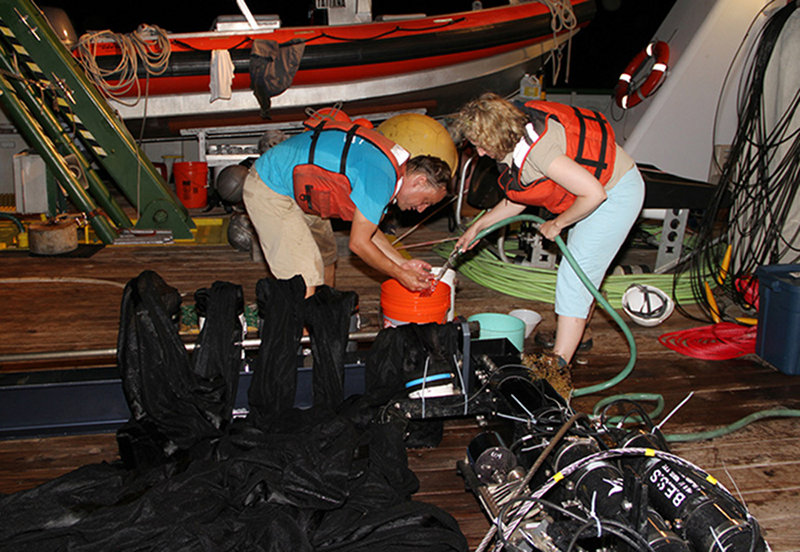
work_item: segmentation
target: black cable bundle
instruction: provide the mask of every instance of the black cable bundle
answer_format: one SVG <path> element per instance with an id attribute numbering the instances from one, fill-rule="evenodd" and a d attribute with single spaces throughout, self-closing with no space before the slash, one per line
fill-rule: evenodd
<path id="1" fill-rule="evenodd" d="M 800 183 L 800 133 L 787 131 L 800 102 L 800 89 L 796 93 L 783 113 L 771 127 L 766 121 L 764 94 L 764 77 L 773 51 L 786 22 L 796 8 L 796 2 L 790 2 L 773 14 L 763 27 L 751 60 L 744 70 L 737 101 L 738 124 L 729 155 L 724 164 L 714 197 L 705 212 L 697 232 L 697 243 L 694 254 L 687 262 L 686 270 L 676 273 L 674 283 L 677 288 L 678 278 L 689 277 L 695 301 L 700 305 L 709 320 L 722 315 L 708 296 L 707 284 L 712 284 L 710 278 L 718 278 L 718 291 L 737 305 L 746 309 L 752 308 L 752 298 L 741 283 L 752 279 L 758 266 L 777 263 L 787 251 L 800 251 L 795 243 L 797 235 L 785 236 L 784 228 Z M 725 245 L 731 245 L 733 253 L 729 267 L 722 266 Z M 727 225 L 720 230 L 718 221 L 727 209 Z M 686 316 L 691 316 L 678 303 L 677 308 Z"/>

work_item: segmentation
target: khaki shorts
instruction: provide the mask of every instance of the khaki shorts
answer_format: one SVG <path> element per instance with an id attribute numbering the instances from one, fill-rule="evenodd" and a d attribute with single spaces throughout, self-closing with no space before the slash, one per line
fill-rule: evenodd
<path id="1" fill-rule="evenodd" d="M 307 287 L 323 285 L 324 281 L 324 267 L 335 263 L 337 259 L 337 250 L 336 241 L 329 221 L 303 212 L 292 198 L 276 193 L 263 182 L 255 170 L 251 168 L 243 187 L 243 198 L 246 209 L 256 231 L 265 258 L 273 275 L 280 279 L 288 279 L 297 274 L 302 274 Z"/>

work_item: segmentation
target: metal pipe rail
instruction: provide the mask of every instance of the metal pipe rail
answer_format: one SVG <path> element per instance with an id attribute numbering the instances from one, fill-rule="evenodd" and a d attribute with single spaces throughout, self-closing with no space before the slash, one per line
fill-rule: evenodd
<path id="1" fill-rule="evenodd" d="M 115 357 L 117 353 L 117 348 L 107 348 L 105 349 L 92 349 L 73 351 L 59 351 L 24 353 L 0 355 L 0 366 L 4 363 L 15 363 L 60 360 L 82 360 L 100 358 Z M 370 332 L 353 332 L 348 335 L 348 340 L 355 342 L 373 342 L 378 334 L 377 330 Z M 241 344 L 245 350 L 257 349 L 261 343 L 260 338 L 244 339 Z M 300 345 L 310 345 L 310 336 L 303 336 L 300 340 Z M 195 349 L 195 343 L 185 343 L 186 350 L 190 352 Z"/>

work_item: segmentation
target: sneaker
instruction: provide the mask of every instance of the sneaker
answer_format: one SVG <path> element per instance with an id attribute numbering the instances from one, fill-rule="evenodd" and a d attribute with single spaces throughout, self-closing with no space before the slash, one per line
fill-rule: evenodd
<path id="1" fill-rule="evenodd" d="M 538 331 L 534 336 L 534 342 L 538 345 L 545 349 L 552 349 L 555 345 L 555 331 L 549 330 Z M 590 350 L 593 346 L 593 340 L 591 336 L 586 336 L 587 331 L 577 349 L 578 352 L 585 352 Z"/>

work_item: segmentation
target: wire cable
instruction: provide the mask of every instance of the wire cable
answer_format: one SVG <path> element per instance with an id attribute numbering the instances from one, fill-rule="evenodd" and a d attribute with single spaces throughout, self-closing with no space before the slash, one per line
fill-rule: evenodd
<path id="1" fill-rule="evenodd" d="M 521 490 L 528 487 L 530 481 L 549 455 L 553 451 L 564 436 L 568 431 L 577 421 L 586 415 L 581 413 L 576 413 L 562 426 L 528 471 L 523 479 L 521 484 L 516 488 L 510 499 L 512 501 L 518 497 Z M 476 552 L 482 552 L 488 544 L 494 537 L 500 527 L 501 516 L 498 515 L 497 524 L 493 524 L 476 549 Z"/>
<path id="2" fill-rule="evenodd" d="M 800 190 L 800 130 L 792 128 L 800 101 L 800 88 L 786 103 L 784 111 L 771 122 L 764 91 L 771 58 L 787 21 L 797 7 L 797 2 L 789 2 L 774 13 L 762 27 L 744 68 L 737 93 L 737 127 L 727 160 L 722 165 L 719 183 L 698 227 L 695 254 L 688 260 L 685 271 L 674 275 L 676 287 L 688 279 L 696 303 L 702 308 L 704 319 L 688 313 L 678 299 L 675 305 L 681 313 L 690 318 L 709 321 L 717 316 L 723 320 L 733 321 L 735 316 L 716 309 L 704 288 L 711 275 L 719 275 L 725 258 L 722 253 L 729 244 L 733 252 L 717 291 L 738 308 L 750 310 L 753 306 L 738 284 L 742 279 L 752 278 L 758 267 L 783 262 L 789 256 L 800 252 L 797 245 L 798 231 L 788 228 L 794 200 Z M 770 2 L 755 18 L 761 17 Z"/>

